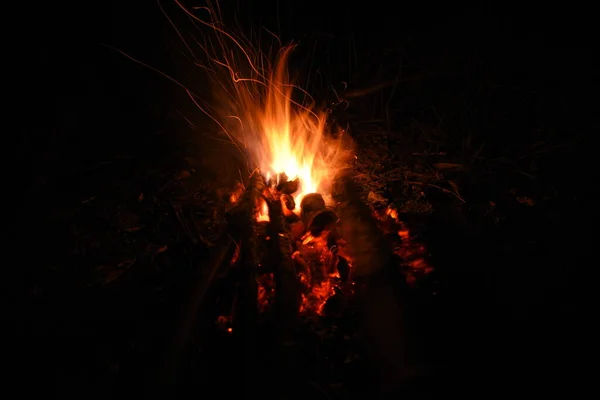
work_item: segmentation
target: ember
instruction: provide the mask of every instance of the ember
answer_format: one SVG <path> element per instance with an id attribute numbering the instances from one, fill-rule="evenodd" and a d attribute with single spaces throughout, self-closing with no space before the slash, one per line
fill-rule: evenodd
<path id="1" fill-rule="evenodd" d="M 433 269 L 426 260 L 427 252 L 425 246 L 421 243 L 415 241 L 411 236 L 410 231 L 402 220 L 400 220 L 397 212 L 393 207 L 388 207 L 384 215 L 379 215 L 379 219 L 385 221 L 386 217 L 391 223 L 386 230 L 393 229 L 401 241 L 394 247 L 394 253 L 400 257 L 402 261 L 402 271 L 406 277 L 407 283 L 412 286 L 416 284 L 419 277 L 427 275 L 433 271 Z"/>
<path id="2" fill-rule="evenodd" d="M 277 281 L 272 271 L 277 271 L 279 266 L 273 265 L 273 261 L 281 261 L 280 257 L 275 256 L 273 252 L 286 253 L 286 249 L 281 250 L 281 243 L 289 243 L 291 247 L 289 254 L 281 254 L 292 262 L 298 284 L 298 294 L 301 300 L 299 307 L 300 312 L 308 314 L 323 314 L 324 305 L 335 292 L 336 287 L 340 290 L 341 281 L 338 266 L 340 257 L 337 253 L 337 241 L 335 225 L 338 219 L 334 210 L 326 207 L 325 201 L 319 193 L 306 194 L 301 202 L 299 216 L 295 213 L 293 204 L 287 204 L 286 197 L 299 184 L 283 180 L 287 177 L 282 174 L 277 185 L 267 184 L 262 191 L 260 200 L 256 207 L 256 221 L 262 225 L 264 232 L 261 238 L 263 244 L 263 254 L 259 256 L 262 269 L 257 278 L 258 286 L 258 305 L 261 312 L 265 313 L 271 308 L 275 301 Z"/>

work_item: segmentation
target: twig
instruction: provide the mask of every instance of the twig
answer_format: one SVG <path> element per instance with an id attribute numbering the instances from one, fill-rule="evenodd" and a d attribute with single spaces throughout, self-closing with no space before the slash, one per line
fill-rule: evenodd
<path id="1" fill-rule="evenodd" d="M 411 181 L 405 181 L 406 183 L 411 184 L 419 185 L 423 185 L 435 188 L 441 190 L 441 191 L 446 193 L 451 194 L 464 204 L 466 204 L 466 201 L 457 193 L 451 190 L 444 188 L 440 186 L 428 183 L 423 182 Z"/>

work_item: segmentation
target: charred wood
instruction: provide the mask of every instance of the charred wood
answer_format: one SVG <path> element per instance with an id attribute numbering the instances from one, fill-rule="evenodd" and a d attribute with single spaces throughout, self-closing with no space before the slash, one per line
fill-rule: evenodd
<path id="1" fill-rule="evenodd" d="M 314 213 L 309 220 L 308 226 L 308 230 L 312 236 L 316 236 L 320 235 L 323 231 L 331 229 L 335 224 L 338 218 L 338 217 L 334 210 L 326 209 Z"/>
<path id="2" fill-rule="evenodd" d="M 299 303 L 298 299 L 299 291 L 295 267 L 292 257 L 293 249 L 291 236 L 284 215 L 282 202 L 278 199 L 274 199 L 269 202 L 270 230 L 272 247 L 270 252 L 271 258 L 271 262 L 275 267 L 276 291 L 275 310 L 278 323 L 279 336 L 282 341 L 287 341 L 291 340 L 296 329 L 299 309 Z"/>
<path id="3" fill-rule="evenodd" d="M 318 236 L 325 230 L 333 226 L 337 220 L 337 216 L 334 210 L 328 209 L 322 196 L 317 193 L 311 193 L 304 197 L 301 203 L 301 219 L 310 233 L 314 236 Z"/>
<path id="4" fill-rule="evenodd" d="M 284 203 L 288 211 L 293 211 L 295 208 L 296 204 L 294 198 L 289 194 L 286 194 L 282 195 L 282 200 Z"/>
<path id="5" fill-rule="evenodd" d="M 291 195 L 298 189 L 298 181 L 287 182 L 287 177 L 284 175 L 279 177 L 279 184 L 276 189 L 265 193 L 269 214 L 268 234 L 269 238 L 269 263 L 274 272 L 275 282 L 275 300 L 273 306 L 274 326 L 276 338 L 277 372 L 275 383 L 278 388 L 277 393 L 288 393 L 295 366 L 295 347 L 293 341 L 297 330 L 300 305 L 300 289 L 294 262 L 292 258 L 293 250 L 293 241 L 290 230 L 289 221 L 295 207 L 294 201 Z"/>
<path id="6" fill-rule="evenodd" d="M 315 213 L 326 209 L 326 204 L 323 198 L 320 194 L 316 193 L 312 193 L 305 195 L 300 204 L 301 208 L 301 218 L 303 222 L 307 225 L 309 220 Z"/>
<path id="7" fill-rule="evenodd" d="M 297 178 L 291 181 L 284 181 L 280 183 L 277 187 L 277 191 L 278 191 L 283 194 L 290 195 L 294 193 L 298 190 L 299 186 L 299 179 Z"/>

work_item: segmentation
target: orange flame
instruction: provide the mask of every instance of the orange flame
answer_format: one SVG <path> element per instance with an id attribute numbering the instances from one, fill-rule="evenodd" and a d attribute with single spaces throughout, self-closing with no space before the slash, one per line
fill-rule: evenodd
<path id="1" fill-rule="evenodd" d="M 268 176 L 284 172 L 290 179 L 298 178 L 301 186 L 295 196 L 297 210 L 302 197 L 309 193 L 318 192 L 325 196 L 329 194 L 329 187 L 331 180 L 340 164 L 340 141 L 329 136 L 326 124 L 326 115 L 323 111 L 318 113 L 292 100 L 294 86 L 288 84 L 287 63 L 293 47 L 289 46 L 283 49 L 276 62 L 276 68 L 268 83 L 265 102 L 260 109 L 248 107 L 248 112 L 257 115 L 260 126 L 258 135 L 252 149 L 262 171 L 266 171 Z"/>
<path id="2" fill-rule="evenodd" d="M 180 35 L 197 64 L 205 70 L 215 85 L 214 93 L 217 106 L 201 105 L 194 100 L 199 108 L 217 123 L 230 142 L 248 157 L 250 171 L 258 168 L 268 178 L 277 178 L 280 173 L 285 173 L 289 179 L 299 178 L 300 186 L 294 196 L 297 213 L 303 196 L 309 193 L 318 192 L 328 201 L 331 180 L 343 164 L 349 148 L 346 136 L 342 130 L 332 131 L 326 123 L 327 113 L 324 108 L 319 109 L 308 93 L 294 84 L 288 69 L 290 57 L 295 47 L 291 45 L 281 47 L 277 53 L 270 50 L 267 54 L 261 51 L 246 36 L 227 29 L 221 17 L 218 3 L 207 2 L 207 7 L 195 7 L 195 11 L 209 14 L 204 20 L 176 0 L 176 4 L 200 27 L 208 28 L 208 34 L 204 36 L 204 42 L 195 43 L 208 58 L 208 62 L 200 62 L 186 40 Z M 261 210 L 261 220 L 266 217 Z"/>

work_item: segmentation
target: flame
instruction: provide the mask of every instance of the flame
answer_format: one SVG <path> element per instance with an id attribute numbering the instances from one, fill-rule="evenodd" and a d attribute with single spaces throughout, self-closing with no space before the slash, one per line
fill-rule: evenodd
<path id="1" fill-rule="evenodd" d="M 245 92 L 240 92 L 238 114 L 242 116 L 239 121 L 245 121 L 250 125 L 250 129 L 241 132 L 250 153 L 250 157 L 268 180 L 272 178 L 276 180 L 284 173 L 290 180 L 298 179 L 300 184 L 297 192 L 293 195 L 295 202 L 295 213 L 300 213 L 300 203 L 306 194 L 319 192 L 328 202 L 331 181 L 342 164 L 343 154 L 341 150 L 340 131 L 332 132 L 326 124 L 327 115 L 325 111 L 320 111 L 311 105 L 304 105 L 293 100 L 294 89 L 302 91 L 292 84 L 287 72 L 288 61 L 294 47 L 288 46 L 282 49 L 276 60 L 274 70 L 265 82 L 262 100 L 257 102 Z M 258 218 L 261 221 L 268 221 L 267 207 L 260 207 Z"/>
<path id="2" fill-rule="evenodd" d="M 326 124 L 327 114 L 323 111 L 319 111 L 312 106 L 305 106 L 292 100 L 294 88 L 287 73 L 287 65 L 293 46 L 284 47 L 276 61 L 276 66 L 267 84 L 265 101 L 258 108 L 253 104 L 247 108 L 247 112 L 257 116 L 259 128 L 257 136 L 251 147 L 260 169 L 270 176 L 284 173 L 291 179 L 299 178 L 300 188 L 295 194 L 297 212 L 301 201 L 306 194 L 318 192 L 325 196 L 329 194 L 331 180 L 340 164 L 339 141 L 334 140 Z"/>
<path id="3" fill-rule="evenodd" d="M 329 197 L 331 180 L 344 162 L 349 150 L 349 141 L 343 130 L 331 128 L 327 123 L 328 112 L 325 107 L 318 107 L 307 92 L 295 84 L 299 77 L 292 78 L 289 73 L 289 61 L 296 45 L 278 46 L 280 50 L 276 51 L 272 48 L 267 52 L 261 51 L 249 38 L 226 27 L 221 16 L 219 4 L 208 1 L 206 7 L 187 8 L 178 0 L 173 0 L 198 28 L 207 28 L 202 42 L 195 42 L 209 61 L 200 61 L 193 50 L 194 46 L 180 34 L 181 38 L 192 56 L 214 84 L 214 100 L 201 103 L 190 95 L 200 110 L 209 116 L 219 127 L 229 142 L 242 152 L 248 161 L 248 169 L 252 171 L 258 168 L 267 179 L 285 173 L 290 180 L 298 178 L 300 185 L 294 196 L 296 207 L 294 211 L 298 212 L 302 198 L 308 193 L 319 192 L 327 201 Z M 268 220 L 266 213 L 261 208 L 259 220 Z M 273 35 L 278 44 L 280 39 Z"/>
<path id="4" fill-rule="evenodd" d="M 268 210 L 268 206 L 267 204 L 264 200 L 260 199 L 259 202 L 258 209 L 257 220 L 265 222 L 271 220 L 269 219 Z"/>

